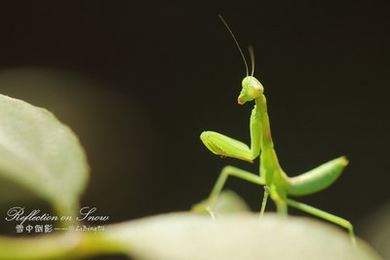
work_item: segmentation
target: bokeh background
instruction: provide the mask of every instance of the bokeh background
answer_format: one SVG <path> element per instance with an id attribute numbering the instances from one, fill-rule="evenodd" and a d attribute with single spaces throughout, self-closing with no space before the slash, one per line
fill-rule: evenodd
<path id="1" fill-rule="evenodd" d="M 231 38 L 216 15 L 223 14 L 243 47 L 254 45 L 256 55 L 256 75 L 265 86 L 274 140 L 281 164 L 289 175 L 296 175 L 337 156 L 346 155 L 351 163 L 338 181 L 328 189 L 299 200 L 349 219 L 357 226 L 357 234 L 370 239 L 367 229 L 390 202 L 389 189 L 390 182 L 389 163 L 390 127 L 389 118 L 390 54 L 389 17 L 390 5 L 388 1 L 218 1 L 201 3 L 154 1 L 5 1 L 0 4 L 0 92 L 49 109 L 77 133 L 86 150 L 91 168 L 91 179 L 81 205 L 96 206 L 102 215 L 110 215 L 112 223 L 165 212 L 185 210 L 208 195 L 222 167 L 229 163 L 255 172 L 258 166 L 229 159 L 221 159 L 213 155 L 202 146 L 198 135 L 204 130 L 216 130 L 244 141 L 249 142 L 248 122 L 251 106 L 237 106 L 236 100 L 244 73 L 243 63 Z M 262 188 L 232 178 L 227 185 L 245 198 L 254 210 L 260 209 Z M 384 238 L 378 244 L 389 243 Z"/>

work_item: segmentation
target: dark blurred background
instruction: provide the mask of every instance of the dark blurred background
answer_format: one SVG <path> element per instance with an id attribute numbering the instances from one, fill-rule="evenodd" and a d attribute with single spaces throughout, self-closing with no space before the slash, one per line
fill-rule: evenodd
<path id="1" fill-rule="evenodd" d="M 351 163 L 339 180 L 327 190 L 299 200 L 349 219 L 354 223 L 361 223 L 389 201 L 389 100 L 390 70 L 389 1 L 217 1 L 201 3 L 154 1 L 5 1 L 0 4 L 0 92 L 49 109 L 78 134 L 87 152 L 91 169 L 91 179 L 81 205 L 97 206 L 99 213 L 110 215 L 112 223 L 170 211 L 186 210 L 208 195 L 222 167 L 229 163 L 255 172 L 258 166 L 214 156 L 204 148 L 198 136 L 204 130 L 216 130 L 244 141 L 249 142 L 248 123 L 251 106 L 237 106 L 236 100 L 244 73 L 244 66 L 233 41 L 216 15 L 223 14 L 243 47 L 253 44 L 256 54 L 256 75 L 265 86 L 274 140 L 281 164 L 289 175 L 293 176 L 340 155 L 346 155 Z M 256 211 L 260 208 L 262 188 L 231 178 L 227 187 L 240 193 Z"/>

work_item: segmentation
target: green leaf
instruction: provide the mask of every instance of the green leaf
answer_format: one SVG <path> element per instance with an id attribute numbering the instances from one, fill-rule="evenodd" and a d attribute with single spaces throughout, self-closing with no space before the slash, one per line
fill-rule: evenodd
<path id="1" fill-rule="evenodd" d="M 346 232 L 327 223 L 300 217 L 292 217 L 284 218 L 274 214 L 266 214 L 260 220 L 258 214 L 242 213 L 238 214 L 222 215 L 213 220 L 209 217 L 201 216 L 183 212 L 166 214 L 105 226 L 105 230 L 100 232 L 73 232 L 45 235 L 33 238 L 22 238 L 0 237 L 0 259 L 52 259 L 56 258 L 69 259 L 84 259 L 88 256 L 116 254 L 125 254 L 136 259 L 166 259 L 211 260 L 218 259 L 231 260 L 242 259 L 249 260 L 268 259 L 272 260 L 276 259 L 357 260 L 375 260 L 381 258 L 363 241 L 358 239 L 355 247 Z"/>
<path id="2" fill-rule="evenodd" d="M 226 191 L 221 192 L 215 204 L 210 207 L 214 214 L 218 215 L 219 214 L 227 214 L 245 212 L 249 212 L 250 210 L 249 206 L 246 203 L 243 198 L 241 198 L 238 194 L 233 191 L 229 190 L 224 190 Z"/>
<path id="3" fill-rule="evenodd" d="M 243 198 L 241 198 L 238 194 L 233 191 L 229 190 L 223 190 L 219 195 L 216 201 L 212 205 L 208 205 L 208 199 L 206 199 L 197 204 L 193 205 L 192 210 L 194 213 L 205 214 L 210 214 L 210 212 L 206 210 L 206 207 L 210 209 L 213 215 L 217 216 L 220 214 L 229 214 L 243 212 L 249 212 L 250 210 L 249 206 L 246 203 Z"/>
<path id="4" fill-rule="evenodd" d="M 14 182 L 19 185 L 30 190 L 40 197 L 48 201 L 54 206 L 58 213 L 73 214 L 77 208 L 80 195 L 85 188 L 88 177 L 88 166 L 85 154 L 75 134 L 65 125 L 58 121 L 54 115 L 45 109 L 33 106 L 23 101 L 0 95 L 0 176 Z"/>
<path id="5" fill-rule="evenodd" d="M 184 213 L 172 213 L 108 226 L 103 235 L 109 244 L 122 244 L 128 255 L 139 259 L 251 259 L 327 259 L 358 260 L 381 259 L 364 241 L 358 240 L 355 248 L 345 231 L 326 223 L 300 217 L 291 217 L 285 218 L 272 214 L 265 214 L 261 220 L 257 214 L 244 213 L 233 215 L 222 215 L 213 221 L 209 217 Z"/>

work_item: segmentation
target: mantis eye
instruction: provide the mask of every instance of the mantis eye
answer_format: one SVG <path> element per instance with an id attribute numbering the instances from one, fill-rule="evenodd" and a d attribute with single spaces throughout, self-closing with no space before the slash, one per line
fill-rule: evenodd
<path id="1" fill-rule="evenodd" d="M 264 90 L 264 88 L 261 83 L 257 81 L 250 85 L 249 90 L 251 92 L 253 92 L 251 94 L 253 98 L 257 98 L 258 97 L 262 94 L 263 94 Z"/>

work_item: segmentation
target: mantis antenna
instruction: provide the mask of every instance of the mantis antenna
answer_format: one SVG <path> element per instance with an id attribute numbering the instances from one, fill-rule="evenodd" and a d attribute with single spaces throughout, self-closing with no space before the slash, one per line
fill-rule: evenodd
<path id="1" fill-rule="evenodd" d="M 249 46 L 248 49 L 249 53 L 252 66 L 251 71 L 251 75 L 249 75 L 253 77 L 254 76 L 255 64 L 255 57 L 254 50 L 253 46 Z"/>
<path id="2" fill-rule="evenodd" d="M 246 72 L 246 76 L 250 75 L 249 74 L 248 64 L 243 53 L 241 48 L 237 40 L 232 31 L 228 25 L 227 23 L 222 16 L 222 15 L 219 14 L 218 16 L 229 32 L 233 39 L 240 53 L 245 65 Z M 252 68 L 252 72 L 254 70 L 253 66 Z M 252 73 L 253 75 L 253 72 Z"/>

